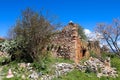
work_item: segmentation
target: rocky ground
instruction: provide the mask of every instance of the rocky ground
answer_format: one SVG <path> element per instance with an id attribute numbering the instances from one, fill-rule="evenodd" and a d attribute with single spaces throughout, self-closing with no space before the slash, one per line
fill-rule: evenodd
<path id="1" fill-rule="evenodd" d="M 97 74 L 97 78 L 98 76 L 99 78 L 103 76 L 111 77 L 115 77 L 113 78 L 118 77 L 118 75 L 116 69 L 117 68 L 112 68 L 110 62 L 110 58 L 108 58 L 103 62 L 96 58 L 90 57 L 89 60 L 85 61 L 83 65 L 78 65 L 77 67 L 79 70 L 85 72 L 86 71 L 90 72 L 88 71 L 93 72 Z"/>
<path id="2" fill-rule="evenodd" d="M 3 69 L 5 68 L 1 67 L 0 68 L 0 78 L 4 77 L 10 79 L 8 78 L 19 77 L 22 79 L 25 80 L 27 79 L 28 80 L 52 80 L 53 78 L 57 78 L 57 77 L 65 75 L 75 69 L 79 70 L 78 71 L 86 72 L 90 73 L 88 72 L 93 72 L 97 74 L 95 75 L 99 78 L 103 76 L 112 77 L 117 78 L 115 77 L 119 77 L 118 76 L 116 69 L 116 68 L 111 67 L 110 60 L 110 58 L 106 58 L 106 60 L 104 61 L 100 61 L 100 60 L 96 58 L 91 57 L 82 64 L 77 65 L 77 66 L 73 63 L 69 64 L 71 63 L 56 63 L 52 65 L 51 69 L 51 71 L 52 69 L 51 74 L 43 74 L 42 72 L 38 72 L 35 70 L 34 69 L 31 65 L 31 63 L 18 63 L 16 67 L 11 67 L 13 68 L 8 69 L 7 73 L 3 73 L 4 70 Z M 0 80 L 2 80 L 1 78 Z"/>

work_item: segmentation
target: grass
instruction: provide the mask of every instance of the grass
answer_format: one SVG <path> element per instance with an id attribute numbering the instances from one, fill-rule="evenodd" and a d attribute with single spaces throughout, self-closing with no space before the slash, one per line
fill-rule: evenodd
<path id="1" fill-rule="evenodd" d="M 88 73 L 90 74 L 86 73 L 82 73 L 84 72 L 79 71 L 76 69 L 66 75 L 58 78 L 53 79 L 56 80 L 96 80 L 97 78 L 94 73 Z"/>
<path id="2" fill-rule="evenodd" d="M 19 62 L 14 61 L 12 62 L 11 62 L 8 64 L 1 66 L 0 64 L 0 67 L 3 67 L 2 72 L 1 70 L 3 79 L 1 80 L 22 80 L 21 76 L 23 75 L 21 74 L 25 74 L 27 77 L 30 73 L 30 72 L 26 70 L 28 69 L 23 69 L 19 68 L 18 63 Z M 52 65 L 58 62 L 61 63 L 62 62 L 69 63 L 73 63 L 73 61 L 69 60 L 66 59 L 66 60 L 62 58 L 55 58 L 52 57 L 48 58 L 42 61 L 42 63 L 37 62 L 31 63 L 31 67 L 32 65 L 34 67 L 34 71 L 35 70 L 38 72 L 42 72 L 44 74 L 52 74 L 54 72 L 54 68 L 53 70 Z M 15 75 L 15 77 L 8 79 L 6 77 L 7 74 L 9 69 L 11 69 L 13 73 L 13 71 L 14 71 L 18 73 L 20 75 Z M 25 80 L 29 80 L 28 76 Z"/>
<path id="3" fill-rule="evenodd" d="M 57 78 L 52 79 L 55 80 L 120 80 L 120 58 L 116 56 L 112 56 L 111 61 L 111 66 L 117 68 L 118 74 L 119 76 L 116 78 L 109 77 L 105 77 L 97 78 L 96 74 L 91 72 L 92 73 L 85 73 L 80 71 L 76 69 L 75 69 L 66 75 L 61 76 Z M 21 74 L 25 74 L 25 72 L 27 76 L 29 73 L 25 71 L 27 70 L 23 69 L 25 70 L 19 70 L 19 68 L 17 64 L 17 62 L 10 62 L 9 64 L 2 66 L 3 68 L 2 73 L 3 71 L 4 76 L 3 80 L 22 80 L 21 76 L 20 78 Z M 39 70 L 45 74 L 52 74 L 54 71 L 54 69 L 52 69 L 52 65 L 58 62 L 59 63 L 63 63 L 61 62 L 68 63 L 73 63 L 73 61 L 69 60 L 66 59 L 66 60 L 62 58 L 56 58 L 50 57 L 50 58 L 43 60 L 43 62 L 45 67 L 46 68 L 42 69 Z M 5 78 L 5 76 L 6 76 L 9 69 L 10 67 L 12 70 L 20 73 L 20 75 L 10 79 Z M 32 63 L 32 65 L 34 64 L 36 65 L 35 70 L 37 67 L 40 68 L 38 67 L 42 65 L 37 65 L 40 63 Z M 104 53 L 104 57 L 107 56 L 109 55 L 105 55 Z M 29 80 L 27 77 L 25 80 Z"/>
<path id="4" fill-rule="evenodd" d="M 111 59 L 111 66 L 116 68 L 118 73 L 118 77 L 117 78 L 107 77 L 103 77 L 99 78 L 95 75 L 97 74 L 90 72 L 92 73 L 85 73 L 80 71 L 76 69 L 72 71 L 66 75 L 62 76 L 58 78 L 54 78 L 54 80 L 120 80 L 120 58 L 114 55 L 112 55 Z M 110 54 L 103 54 L 104 59 L 106 56 L 111 56 Z"/>

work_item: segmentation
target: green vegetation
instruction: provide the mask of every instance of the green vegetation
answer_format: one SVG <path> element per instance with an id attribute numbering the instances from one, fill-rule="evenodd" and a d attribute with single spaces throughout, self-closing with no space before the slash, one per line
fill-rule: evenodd
<path id="1" fill-rule="evenodd" d="M 76 69 L 75 69 L 66 75 L 61 76 L 57 78 L 52 79 L 55 80 L 119 80 L 120 78 L 120 76 L 116 78 L 109 77 L 105 77 L 97 78 L 96 74 L 92 72 L 82 72 Z M 9 64 L 2 66 L 0 66 L 1 67 L 3 67 L 2 73 L 3 71 L 3 76 L 2 76 L 3 78 L 4 76 L 3 80 L 18 80 L 22 79 L 21 76 L 23 74 L 25 74 L 27 77 L 30 73 L 27 69 L 23 68 L 19 68 L 18 63 L 19 62 L 14 61 L 12 62 L 9 63 Z M 35 62 L 31 63 L 31 65 L 34 69 L 35 70 L 38 72 L 42 72 L 44 74 L 53 74 L 54 70 L 52 67 L 53 64 L 58 63 L 64 62 L 67 63 L 73 63 L 73 61 L 61 58 L 54 58 L 49 55 L 49 57 L 45 59 L 45 58 L 43 59 L 42 64 L 38 62 Z M 111 56 L 111 66 L 117 68 L 118 74 L 119 76 L 120 74 L 120 61 L 119 57 L 115 56 L 117 55 L 105 53 L 103 55 L 102 53 L 102 58 L 105 59 L 105 57 L 110 56 Z M 14 78 L 8 79 L 4 77 L 7 75 L 7 73 L 10 68 L 14 71 L 18 73 L 20 75 L 16 75 Z M 83 59 L 82 62 L 83 62 L 87 59 Z M 29 78 L 26 78 L 26 80 L 29 80 Z M 0 60 L 4 60 L 2 59 L 0 59 Z"/>
<path id="2" fill-rule="evenodd" d="M 62 76 L 58 78 L 54 79 L 55 80 L 97 80 L 97 78 L 95 74 L 93 73 L 91 73 L 87 74 L 89 73 L 84 73 L 77 70 L 73 70 L 73 71 L 64 76 Z"/>
<path id="3" fill-rule="evenodd" d="M 33 11 L 29 8 L 24 11 L 21 17 L 16 23 L 16 25 L 11 28 L 9 40 L 6 40 L 0 41 L 0 51 L 8 53 L 7 56 L 1 57 L 0 58 L 0 78 L 2 75 L 3 79 L 4 80 L 22 80 L 21 76 L 24 74 L 26 76 L 27 76 L 25 80 L 29 80 L 28 76 L 31 74 L 29 70 L 26 69 L 28 68 L 20 68 L 18 65 L 18 63 L 31 63 L 31 67 L 37 72 L 42 72 L 42 74 L 53 74 L 54 70 L 52 67 L 55 63 L 59 63 L 63 62 L 65 63 L 69 63 L 73 64 L 74 62 L 70 60 L 61 58 L 55 58 L 51 56 L 51 50 L 47 50 L 46 48 L 50 46 L 49 45 L 51 42 L 51 38 L 53 35 L 55 28 L 54 24 L 43 15 L 38 13 L 38 12 Z M 87 72 L 82 72 L 76 69 L 74 69 L 74 70 L 67 74 L 68 75 L 59 76 L 58 78 L 54 78 L 54 80 L 120 80 L 120 76 L 116 78 L 106 77 L 97 78 L 96 74 L 92 72 L 86 71 Z M 100 58 L 104 60 L 107 57 L 111 57 L 111 66 L 117 68 L 118 74 L 119 76 L 120 74 L 120 61 L 119 57 L 114 54 L 104 53 L 100 56 L 97 55 L 91 51 L 90 54 L 92 57 L 96 57 Z M 87 40 L 87 39 L 84 32 L 82 27 L 80 25 L 78 31 L 78 32 L 82 39 Z M 12 70 L 15 77 L 8 79 L 6 77 L 7 74 L 9 69 L 11 69 Z M 83 62 L 87 60 L 86 58 L 82 60 L 81 59 L 81 63 L 85 63 Z"/>
<path id="4" fill-rule="evenodd" d="M 85 34 L 84 29 L 82 26 L 78 25 L 78 32 L 79 36 L 84 40 L 87 40 L 87 38 Z"/>
<path id="5" fill-rule="evenodd" d="M 85 73 L 77 70 L 77 69 L 74 70 L 66 75 L 62 76 L 58 78 L 53 79 L 56 80 L 120 80 L 120 61 L 119 57 L 116 56 L 112 54 L 112 55 L 111 59 L 111 63 L 112 65 L 110 66 L 117 68 L 118 74 L 119 76 L 116 78 L 109 77 L 105 77 L 97 78 L 96 74 L 91 72 L 89 73 L 85 72 Z M 106 57 L 111 55 L 111 54 L 104 54 L 101 56 L 106 56 Z M 113 58 L 113 56 L 114 56 L 114 57 Z M 84 60 L 83 59 L 83 61 L 84 61 Z"/>
<path id="6" fill-rule="evenodd" d="M 22 12 L 22 15 L 20 19 L 16 22 L 15 26 L 11 27 L 10 31 L 9 32 L 9 39 L 11 40 L 7 40 L 2 43 L 1 51 L 7 52 L 10 56 L 11 54 L 11 61 L 18 60 L 16 61 L 31 62 L 38 61 L 42 62 L 42 58 L 43 59 L 48 55 L 49 55 L 47 51 L 45 50 L 47 45 L 51 42 L 50 39 L 53 34 L 53 32 L 55 28 L 53 25 L 52 21 L 49 20 L 41 13 L 36 12 L 28 8 L 26 10 Z"/>
<path id="7" fill-rule="evenodd" d="M 28 75 L 29 77 L 30 71 L 26 69 L 28 68 L 21 68 L 18 66 L 18 62 L 14 61 L 10 62 L 10 63 L 3 66 L 4 65 L 0 65 L 0 67 L 2 67 L 3 68 L 1 72 L 2 72 L 2 74 L 3 80 L 22 80 L 21 76 L 24 74 L 26 76 L 27 76 L 25 80 L 29 80 Z M 38 62 L 35 62 L 31 63 L 31 67 L 33 67 L 33 71 L 34 70 L 38 72 L 42 72 L 42 74 L 52 74 L 54 70 L 52 67 L 53 64 L 58 63 L 64 62 L 67 63 L 73 63 L 73 61 L 61 58 L 56 58 L 50 57 L 48 58 L 44 60 L 43 60 L 42 64 Z M 6 77 L 7 74 L 9 69 L 12 69 L 13 72 L 17 72 L 12 74 L 16 75 L 15 76 L 15 77 L 8 79 Z"/>

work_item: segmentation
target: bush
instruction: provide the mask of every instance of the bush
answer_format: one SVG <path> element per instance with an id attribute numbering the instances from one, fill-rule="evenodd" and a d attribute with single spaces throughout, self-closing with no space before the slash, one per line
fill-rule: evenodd
<path id="1" fill-rule="evenodd" d="M 96 52 L 95 54 L 94 51 L 90 51 L 90 56 L 94 57 L 98 57 L 97 56 Z"/>
<path id="2" fill-rule="evenodd" d="M 10 32 L 11 38 L 11 39 L 16 40 L 18 37 L 19 39 L 17 41 L 18 44 L 17 49 L 19 51 L 23 50 L 22 51 L 22 55 L 24 55 L 25 57 L 25 59 L 30 59 L 27 56 L 29 56 L 31 61 L 32 58 L 32 61 L 39 61 L 40 58 L 40 60 L 46 56 L 44 53 L 46 49 L 46 46 L 50 43 L 50 39 L 53 33 L 54 29 L 53 24 L 51 26 L 51 22 L 43 15 L 38 13 L 39 12 L 32 11 L 32 10 L 28 8 L 29 9 L 27 9 L 24 11 L 23 12 L 20 20 L 17 21 L 15 26 L 13 28 L 12 27 Z M 15 53 L 17 54 L 18 53 L 19 55 L 19 52 Z M 20 42 L 19 40 L 20 38 Z"/>
<path id="3" fill-rule="evenodd" d="M 11 60 L 9 57 L 1 57 L 0 60 L 0 65 L 4 65 L 9 63 Z"/>

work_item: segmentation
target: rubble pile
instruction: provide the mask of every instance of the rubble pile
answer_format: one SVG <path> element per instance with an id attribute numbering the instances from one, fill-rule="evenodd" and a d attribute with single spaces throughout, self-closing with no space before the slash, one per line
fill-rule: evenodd
<path id="1" fill-rule="evenodd" d="M 55 72 L 56 76 L 63 75 L 64 75 L 73 70 L 74 68 L 72 64 L 64 63 L 58 63 L 56 64 L 55 65 L 56 69 Z"/>
<path id="2" fill-rule="evenodd" d="M 96 58 L 90 57 L 89 60 L 85 61 L 84 64 L 85 65 L 78 65 L 77 67 L 80 71 L 85 72 L 93 72 L 97 73 L 97 77 L 101 78 L 99 77 L 104 76 L 114 77 L 114 78 L 118 76 L 116 69 L 117 68 L 112 68 L 110 64 L 110 58 L 108 58 L 103 62 Z"/>
<path id="3" fill-rule="evenodd" d="M 51 79 L 56 78 L 63 75 L 67 75 L 66 74 L 74 69 L 74 66 L 72 64 L 64 63 L 57 63 L 54 65 L 53 66 L 55 69 L 55 71 L 53 75 L 50 75 L 46 74 L 48 75 L 43 75 L 41 78 L 41 80 L 53 80 Z"/>
<path id="4" fill-rule="evenodd" d="M 34 79 L 32 80 L 38 80 L 39 76 L 39 74 L 35 71 L 34 70 L 32 66 L 31 68 L 31 63 L 18 63 L 19 68 L 25 69 L 30 72 L 27 73 L 29 73 L 28 77 L 30 80 Z M 21 77 L 22 77 L 23 80 L 25 77 L 24 73 Z"/>
<path id="5" fill-rule="evenodd" d="M 74 62 L 74 64 L 66 63 L 57 63 L 53 64 L 51 68 L 49 69 L 53 72 L 51 72 L 47 74 L 43 74 L 42 72 L 38 72 L 33 69 L 33 67 L 31 67 L 31 63 L 18 63 L 18 68 L 16 68 L 17 69 L 19 70 L 15 70 L 15 68 L 10 68 L 12 69 L 9 69 L 7 74 L 6 77 L 7 78 L 11 78 L 17 76 L 21 77 L 23 80 L 27 79 L 32 80 L 39 80 L 37 79 L 44 80 L 51 80 L 55 78 L 57 78 L 61 76 L 65 75 L 75 69 L 77 69 L 83 72 L 89 73 L 92 72 L 96 73 L 99 78 L 103 76 L 110 77 L 118 77 L 118 75 L 116 69 L 116 68 L 111 67 L 110 60 L 110 58 L 108 58 L 104 61 L 102 61 L 96 58 L 90 57 L 90 58 L 81 64 L 79 64 L 76 66 Z M 22 73 L 21 75 L 21 70 L 25 70 Z"/>

